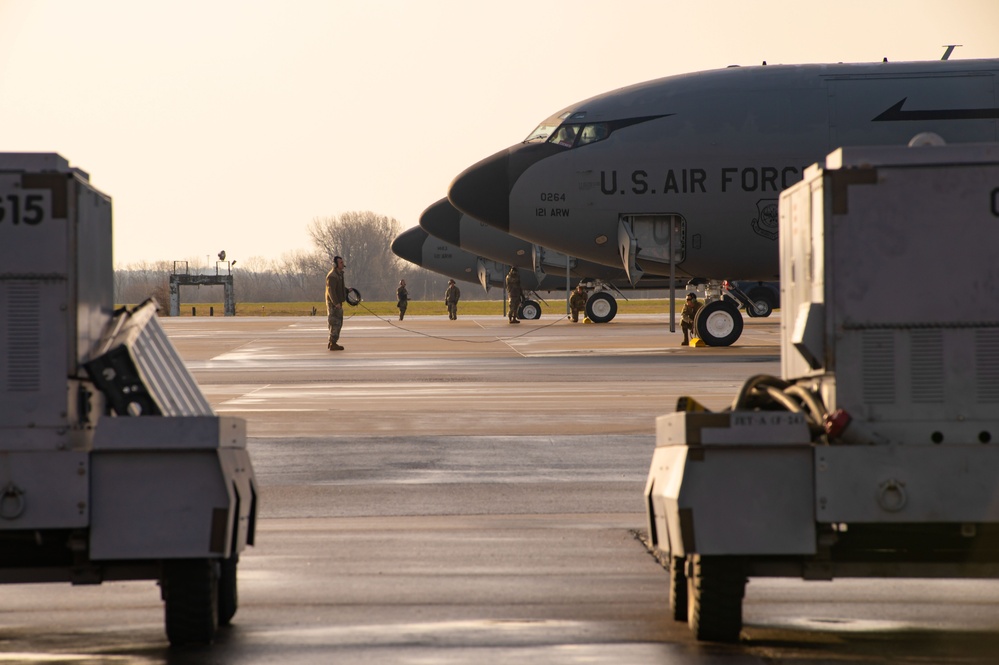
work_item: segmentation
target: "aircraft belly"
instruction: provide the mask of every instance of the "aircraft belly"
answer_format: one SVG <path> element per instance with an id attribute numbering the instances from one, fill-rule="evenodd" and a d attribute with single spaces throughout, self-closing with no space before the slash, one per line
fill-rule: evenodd
<path id="1" fill-rule="evenodd" d="M 662 210 L 645 208 L 625 200 L 618 209 L 600 206 L 598 201 L 591 201 L 579 211 L 571 209 L 568 217 L 526 224 L 511 224 L 511 233 L 526 240 L 575 257 L 617 268 L 624 267 L 617 246 L 619 220 L 630 214 L 678 214 L 686 220 L 685 257 L 677 266 L 678 271 L 693 276 L 738 279 L 773 279 L 778 273 L 778 256 L 776 238 L 776 201 L 767 199 L 755 200 L 751 197 L 738 197 L 743 200 L 739 206 L 703 207 L 664 204 Z M 668 275 L 668 255 L 647 244 L 636 254 L 642 269 L 651 274 Z M 733 213 L 732 208 L 742 210 L 741 214 Z M 693 208 L 687 214 L 685 207 Z"/>

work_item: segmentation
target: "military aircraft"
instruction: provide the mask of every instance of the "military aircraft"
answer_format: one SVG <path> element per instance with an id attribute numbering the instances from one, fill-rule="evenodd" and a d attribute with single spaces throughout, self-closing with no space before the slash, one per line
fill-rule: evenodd
<path id="1" fill-rule="evenodd" d="M 742 318 L 734 301 L 723 296 L 723 280 L 778 280 L 777 202 L 781 190 L 801 179 L 804 169 L 842 145 L 905 144 L 918 134 L 935 133 L 948 142 L 995 142 L 999 136 L 999 59 L 892 63 L 780 65 L 729 68 L 668 77 L 612 91 L 569 106 L 540 123 L 524 141 L 480 161 L 454 178 L 447 197 L 458 210 L 521 239 L 582 259 L 623 268 L 634 284 L 644 273 L 681 276 L 705 285 L 707 297 L 694 325 L 698 336 L 715 347 L 734 343 L 742 333 Z"/>
<path id="2" fill-rule="evenodd" d="M 445 197 L 430 206 L 420 216 L 419 225 L 430 234 L 474 255 L 503 264 L 533 270 L 540 286 L 569 290 L 582 281 L 587 291 L 586 316 L 595 323 L 609 322 L 615 317 L 617 310 L 616 300 L 612 292 L 631 288 L 654 289 L 665 289 L 669 287 L 669 281 L 660 277 L 646 277 L 637 285 L 633 285 L 622 268 L 607 266 L 567 256 L 521 240 L 472 218 L 455 209 Z"/>
<path id="3" fill-rule="evenodd" d="M 391 250 L 399 257 L 416 265 L 456 280 L 479 284 L 488 291 L 492 287 L 503 288 L 506 275 L 510 267 L 466 252 L 446 241 L 432 236 L 424 229 L 418 226 L 403 231 L 392 243 Z M 564 287 L 564 280 L 559 287 L 551 278 L 547 283 L 539 282 L 533 270 L 518 267 L 524 291 L 549 290 Z M 541 305 L 526 297 L 520 308 L 520 319 L 538 319 L 541 315 Z"/>

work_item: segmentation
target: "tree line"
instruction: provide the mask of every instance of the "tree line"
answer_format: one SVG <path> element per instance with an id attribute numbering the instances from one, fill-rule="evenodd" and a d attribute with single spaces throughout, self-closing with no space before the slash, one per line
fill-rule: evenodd
<path id="1" fill-rule="evenodd" d="M 292 252 L 275 261 L 257 257 L 227 263 L 223 262 L 207 265 L 199 260 L 143 262 L 119 267 L 114 270 L 115 303 L 136 304 L 152 296 L 164 305 L 169 302 L 169 277 L 171 273 L 188 271 L 193 274 L 222 274 L 231 269 L 237 302 L 320 302 L 324 300 L 325 278 L 333 263 L 333 256 L 342 256 L 347 264 L 347 286 L 357 288 L 367 301 L 395 301 L 399 279 L 405 279 L 411 300 L 442 300 L 448 278 L 404 261 L 391 252 L 391 243 L 402 231 L 398 220 L 370 212 L 349 212 L 340 215 L 314 219 L 307 227 L 314 249 Z M 180 297 L 184 303 L 222 302 L 223 296 L 222 286 L 185 287 Z M 463 292 L 476 299 L 501 298 L 500 290 L 493 289 L 488 295 L 477 285 L 462 284 Z"/>

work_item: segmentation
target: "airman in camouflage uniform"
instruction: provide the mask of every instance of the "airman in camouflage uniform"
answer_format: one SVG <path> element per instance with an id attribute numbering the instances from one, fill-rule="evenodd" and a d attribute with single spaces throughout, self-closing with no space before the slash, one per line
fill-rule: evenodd
<path id="1" fill-rule="evenodd" d="M 397 307 L 399 310 L 399 320 L 403 321 L 408 305 L 408 292 L 405 280 L 400 280 L 400 284 L 397 290 Z"/>
<path id="2" fill-rule="evenodd" d="M 698 310 L 700 309 L 701 304 L 697 299 L 695 293 L 688 293 L 686 297 L 686 302 L 681 313 L 681 327 L 684 337 L 680 345 L 688 345 L 692 335 L 694 319 Z"/>
<path id="3" fill-rule="evenodd" d="M 447 307 L 450 320 L 456 320 L 458 303 L 460 299 L 460 291 L 453 279 L 449 280 L 447 289 L 445 293 L 444 302 Z"/>
<path id="4" fill-rule="evenodd" d="M 578 322 L 579 312 L 585 312 L 587 297 L 582 285 L 582 284 L 576 286 L 576 288 L 571 295 L 569 300 L 571 315 L 572 322 Z"/>
<path id="5" fill-rule="evenodd" d="M 519 323 L 518 315 L 522 300 L 523 295 L 519 273 L 515 267 L 511 266 L 510 270 L 506 276 L 505 283 L 506 288 L 509 298 L 509 307 L 508 316 L 510 324 Z"/>
<path id="6" fill-rule="evenodd" d="M 326 276 L 326 288 L 325 293 L 328 316 L 329 337 L 328 342 L 328 350 L 336 351 L 345 349 L 338 342 L 343 322 L 343 303 L 346 299 L 346 289 L 344 281 L 344 275 L 345 261 L 337 255 L 334 259 L 334 266 Z"/>

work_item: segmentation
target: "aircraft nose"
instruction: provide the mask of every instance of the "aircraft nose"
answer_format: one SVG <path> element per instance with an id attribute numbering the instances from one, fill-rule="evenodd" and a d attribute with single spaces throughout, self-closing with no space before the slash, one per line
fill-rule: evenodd
<path id="1" fill-rule="evenodd" d="M 447 198 L 443 198 L 430 206 L 420 215 L 419 226 L 431 235 L 459 247 L 461 246 L 460 237 L 460 220 L 462 213 L 452 205 Z"/>
<path id="2" fill-rule="evenodd" d="M 453 180 L 448 192 L 448 198 L 453 206 L 465 214 L 508 233 L 510 229 L 510 194 L 516 182 L 526 170 L 539 161 L 567 149 L 556 144 L 542 143 L 538 144 L 520 144 L 499 152 L 466 169 Z"/>
<path id="3" fill-rule="evenodd" d="M 419 227 L 414 227 L 401 233 L 392 243 L 391 248 L 394 253 L 401 258 L 409 262 L 422 267 L 423 263 L 423 246 L 428 235 L 426 231 Z"/>
<path id="4" fill-rule="evenodd" d="M 505 232 L 509 232 L 509 196 L 511 183 L 509 177 L 509 150 L 503 150 L 469 167 L 455 178 L 451 184 L 448 193 L 448 198 L 455 208 L 471 216 Z"/>

